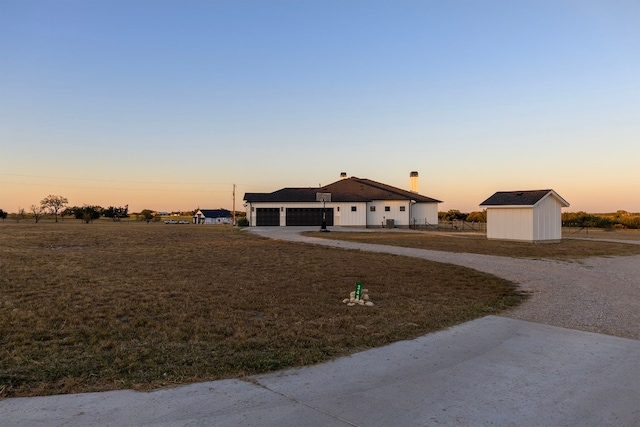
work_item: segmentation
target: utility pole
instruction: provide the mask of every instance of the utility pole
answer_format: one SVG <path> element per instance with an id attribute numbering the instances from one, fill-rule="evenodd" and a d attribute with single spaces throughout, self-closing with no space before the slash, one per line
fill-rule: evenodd
<path id="1" fill-rule="evenodd" d="M 235 194 L 236 184 L 233 184 L 233 205 L 232 210 L 233 208 L 232 217 L 232 225 L 235 226 L 236 224 L 236 217 L 235 198 Z"/>

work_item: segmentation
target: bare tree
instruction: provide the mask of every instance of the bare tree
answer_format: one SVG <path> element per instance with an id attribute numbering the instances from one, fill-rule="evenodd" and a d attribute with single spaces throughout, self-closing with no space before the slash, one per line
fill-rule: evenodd
<path id="1" fill-rule="evenodd" d="M 55 215 L 55 222 L 58 222 L 58 211 L 68 204 L 68 199 L 62 196 L 54 195 L 49 195 L 40 202 L 43 209 L 48 209 L 51 213 Z"/>
<path id="2" fill-rule="evenodd" d="M 31 212 L 34 218 L 36 223 L 38 223 L 40 219 L 41 219 L 44 212 L 44 208 L 42 206 L 32 205 L 31 208 Z"/>
<path id="3" fill-rule="evenodd" d="M 20 220 L 24 219 L 26 215 L 25 212 L 24 208 L 20 208 L 19 206 L 18 212 L 15 215 L 16 222 L 19 223 L 20 221 Z"/>

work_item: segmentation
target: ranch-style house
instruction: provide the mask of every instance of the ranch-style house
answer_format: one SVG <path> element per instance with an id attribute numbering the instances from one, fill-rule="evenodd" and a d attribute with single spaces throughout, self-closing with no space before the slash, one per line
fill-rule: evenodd
<path id="1" fill-rule="evenodd" d="M 193 216 L 193 224 L 232 224 L 233 222 L 232 214 L 230 211 L 223 209 L 199 209 Z"/>
<path id="2" fill-rule="evenodd" d="M 417 193 L 417 172 L 410 173 L 412 192 L 367 179 L 354 177 L 347 178 L 343 171 L 340 180 L 322 187 L 294 188 L 284 188 L 271 193 L 246 193 L 243 198 L 250 226 L 321 226 L 324 217 L 328 226 L 379 227 L 408 227 L 415 224 L 421 226 L 428 225 L 437 226 L 438 216 L 438 205 L 441 201 Z"/>

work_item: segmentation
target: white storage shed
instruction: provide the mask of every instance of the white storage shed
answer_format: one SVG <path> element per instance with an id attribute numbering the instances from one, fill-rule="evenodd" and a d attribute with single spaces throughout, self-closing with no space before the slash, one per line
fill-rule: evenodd
<path id="1" fill-rule="evenodd" d="M 553 190 L 532 190 L 528 191 L 517 191 L 497 192 L 479 205 L 487 210 L 487 239 L 513 240 L 533 242 L 544 241 L 560 241 L 562 237 L 562 229 L 561 208 L 568 207 L 569 203 L 560 196 Z"/>

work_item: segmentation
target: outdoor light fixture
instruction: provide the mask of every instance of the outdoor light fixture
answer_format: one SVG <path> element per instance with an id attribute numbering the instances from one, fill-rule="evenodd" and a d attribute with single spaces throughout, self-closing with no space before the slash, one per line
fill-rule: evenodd
<path id="1" fill-rule="evenodd" d="M 323 216 L 322 223 L 320 231 L 323 232 L 329 232 L 326 225 L 326 213 L 325 204 L 327 201 L 331 202 L 331 193 L 316 193 L 316 201 L 321 201 L 323 204 L 323 213 L 322 211 Z"/>

